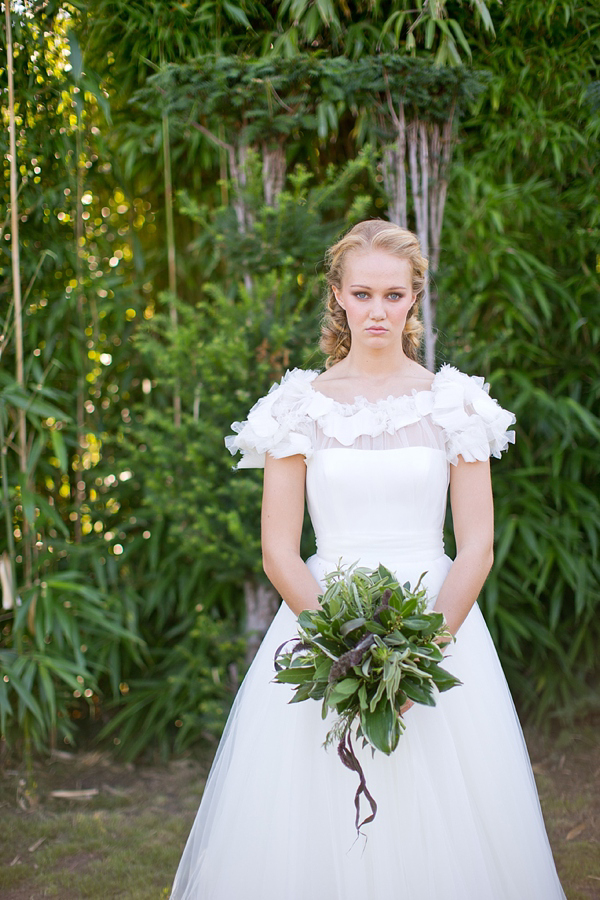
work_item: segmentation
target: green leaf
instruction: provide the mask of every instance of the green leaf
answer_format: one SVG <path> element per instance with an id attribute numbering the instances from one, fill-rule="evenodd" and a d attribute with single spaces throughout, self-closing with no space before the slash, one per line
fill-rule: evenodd
<path id="1" fill-rule="evenodd" d="M 401 686 L 404 692 L 409 698 L 415 702 L 430 706 L 435 706 L 435 698 L 431 690 L 420 684 L 411 678 L 402 678 Z"/>
<path id="2" fill-rule="evenodd" d="M 371 699 L 369 703 L 369 709 L 372 714 L 374 712 L 386 689 L 386 682 L 384 678 L 385 677 L 381 677 L 377 685 L 377 689 L 375 693 Z"/>
<path id="3" fill-rule="evenodd" d="M 315 613 L 309 610 L 303 610 L 298 617 L 298 623 L 299 627 L 308 632 L 313 632 L 317 630 L 317 626 L 314 621 Z"/>
<path id="4" fill-rule="evenodd" d="M 304 668 L 295 667 L 278 671 L 275 676 L 274 681 L 280 683 L 301 684 L 309 681 L 313 682 L 315 671 L 313 666 Z"/>
<path id="5" fill-rule="evenodd" d="M 439 618 L 434 619 L 432 614 L 427 615 L 415 615 L 404 618 L 402 625 L 403 628 L 414 632 L 432 632 L 443 623 L 443 616 L 440 614 L 436 614 Z"/>
<path id="6" fill-rule="evenodd" d="M 244 11 L 241 7 L 235 5 L 227 0 L 223 0 L 223 9 L 231 20 L 243 25 L 247 28 L 251 28 L 251 25 Z"/>
<path id="7" fill-rule="evenodd" d="M 327 682 L 333 662 L 328 656 L 327 658 L 321 659 L 315 664 L 314 671 L 315 672 L 314 677 L 315 681 L 323 680 Z"/>
<path id="8" fill-rule="evenodd" d="M 69 58 L 74 80 L 77 84 L 81 79 L 83 68 L 83 60 L 80 47 L 76 37 L 73 31 L 69 30 L 67 35 L 69 44 L 70 54 Z"/>
<path id="9" fill-rule="evenodd" d="M 343 701 L 349 698 L 359 690 L 360 682 L 355 678 L 345 678 L 340 681 L 333 684 L 327 692 L 327 701 L 331 707 L 334 707 Z"/>
<path id="10" fill-rule="evenodd" d="M 348 621 L 343 623 L 340 629 L 340 635 L 345 636 L 352 631 L 364 626 L 367 620 L 363 617 L 359 617 Z"/>
<path id="11" fill-rule="evenodd" d="M 56 718 L 56 695 L 54 685 L 46 667 L 41 664 L 38 667 L 41 690 L 43 697 L 44 704 L 49 710 L 49 717 L 51 722 L 55 722 Z"/>
<path id="12" fill-rule="evenodd" d="M 333 660 L 337 660 L 340 654 L 346 650 L 346 647 L 341 647 L 334 641 L 321 637 L 312 639 L 312 643 L 323 651 Z"/>
<path id="13" fill-rule="evenodd" d="M 301 684 L 295 691 L 293 696 L 289 702 L 290 704 L 304 701 L 311 698 L 312 696 L 311 692 L 312 684 Z"/>
<path id="14" fill-rule="evenodd" d="M 369 705 L 368 697 L 367 693 L 366 684 L 363 682 L 360 686 L 358 693 L 358 697 L 361 709 L 364 710 L 368 709 Z"/>
<path id="15" fill-rule="evenodd" d="M 373 712 L 369 710 L 361 711 L 360 716 L 361 727 L 366 737 L 373 747 L 388 755 L 396 748 L 400 735 L 400 730 L 397 713 L 384 696 Z"/>
<path id="16" fill-rule="evenodd" d="M 68 460 L 66 446 L 62 433 L 56 429 L 52 429 L 50 433 L 54 454 L 59 461 L 61 472 L 66 473 L 68 472 Z"/>
<path id="17" fill-rule="evenodd" d="M 35 521 L 35 516 L 36 496 L 22 481 L 21 486 L 21 500 L 24 514 L 29 525 L 33 526 Z"/>
<path id="18" fill-rule="evenodd" d="M 44 716 L 37 700 L 31 691 L 21 682 L 19 674 L 12 671 L 9 675 L 10 680 L 9 683 L 19 697 L 23 704 L 19 714 L 19 722 L 22 723 L 25 710 L 28 709 L 34 716 L 43 729 L 45 726 Z"/>

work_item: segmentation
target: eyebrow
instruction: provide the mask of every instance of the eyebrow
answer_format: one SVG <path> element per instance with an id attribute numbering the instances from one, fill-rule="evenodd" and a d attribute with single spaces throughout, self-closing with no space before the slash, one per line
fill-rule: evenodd
<path id="1" fill-rule="evenodd" d="M 387 288 L 388 291 L 403 291 L 408 289 L 404 286 L 394 287 Z M 357 284 L 349 286 L 352 288 L 361 288 L 371 290 L 370 286 L 363 285 Z"/>

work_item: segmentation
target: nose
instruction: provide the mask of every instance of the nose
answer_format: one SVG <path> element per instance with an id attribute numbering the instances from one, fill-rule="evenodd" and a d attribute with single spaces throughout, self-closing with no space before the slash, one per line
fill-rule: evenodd
<path id="1" fill-rule="evenodd" d="M 370 317 L 375 320 L 379 321 L 385 318 L 386 314 L 382 298 L 374 297 L 372 303 L 370 311 Z"/>

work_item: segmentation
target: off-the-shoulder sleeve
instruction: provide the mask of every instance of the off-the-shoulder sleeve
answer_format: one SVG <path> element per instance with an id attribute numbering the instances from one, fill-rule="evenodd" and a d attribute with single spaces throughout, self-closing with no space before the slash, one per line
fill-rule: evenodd
<path id="1" fill-rule="evenodd" d="M 432 420 L 444 429 L 448 459 L 453 464 L 457 465 L 459 456 L 468 462 L 485 460 L 492 456 L 499 458 L 504 450 L 515 441 L 515 432 L 507 429 L 516 421 L 515 414 L 501 407 L 489 394 L 489 386 L 482 377 L 466 375 L 450 365 L 443 365 L 434 382 Z"/>
<path id="2" fill-rule="evenodd" d="M 226 446 L 233 456 L 240 451 L 243 455 L 236 468 L 264 468 L 266 452 L 275 458 L 281 458 L 302 453 L 307 460 L 313 454 L 313 443 L 311 437 L 311 419 L 306 410 L 307 400 L 311 399 L 306 389 L 317 373 L 310 370 L 295 369 L 287 372 L 280 382 L 273 385 L 267 395 L 259 399 L 251 409 L 245 421 L 232 423 L 232 430 L 236 433 L 225 438 Z"/>

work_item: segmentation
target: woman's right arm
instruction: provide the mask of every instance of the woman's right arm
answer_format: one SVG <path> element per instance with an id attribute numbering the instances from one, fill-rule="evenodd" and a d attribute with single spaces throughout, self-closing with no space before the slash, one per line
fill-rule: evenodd
<path id="1" fill-rule="evenodd" d="M 304 514 L 304 502 L 306 471 L 305 458 L 300 454 L 280 459 L 274 459 L 267 452 L 265 462 L 261 525 L 263 565 L 265 573 L 277 591 L 296 615 L 305 609 L 319 609 L 318 596 L 323 592 L 300 556 L 300 544 Z"/>

